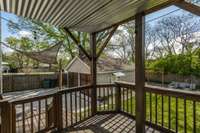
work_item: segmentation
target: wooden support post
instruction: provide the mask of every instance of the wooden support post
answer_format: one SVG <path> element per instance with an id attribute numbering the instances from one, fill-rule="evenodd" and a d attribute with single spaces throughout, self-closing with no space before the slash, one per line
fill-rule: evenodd
<path id="1" fill-rule="evenodd" d="M 119 112 L 121 111 L 121 89 L 119 84 L 115 83 L 116 89 L 116 111 Z"/>
<path id="2" fill-rule="evenodd" d="M 97 111 L 97 101 L 96 86 L 96 75 L 97 71 L 96 66 L 96 33 L 91 33 L 90 36 L 90 40 L 91 56 L 91 78 L 92 92 L 91 101 L 92 107 L 91 105 L 92 115 L 95 115 Z"/>
<path id="3" fill-rule="evenodd" d="M 15 133 L 16 131 L 16 121 L 15 112 L 16 114 L 14 106 L 12 106 L 12 104 L 7 101 L 3 102 L 1 102 L 1 106 L 0 104 L 1 108 L 1 133 Z"/>
<path id="4" fill-rule="evenodd" d="M 136 37 L 135 35 L 136 40 L 135 49 L 135 74 L 136 92 L 136 133 L 144 133 L 145 131 L 145 91 L 144 87 L 145 83 L 145 66 L 144 57 L 145 37 L 145 19 L 143 14 L 141 13 L 139 14 L 137 14 L 135 20 L 136 21 L 135 23 Z"/>
<path id="5" fill-rule="evenodd" d="M 62 125 L 63 121 L 62 117 L 63 119 L 62 107 L 62 95 L 58 93 L 54 96 L 53 102 L 54 114 L 54 122 L 55 126 L 59 132 L 60 131 L 61 131 L 63 127 L 63 123 Z"/>

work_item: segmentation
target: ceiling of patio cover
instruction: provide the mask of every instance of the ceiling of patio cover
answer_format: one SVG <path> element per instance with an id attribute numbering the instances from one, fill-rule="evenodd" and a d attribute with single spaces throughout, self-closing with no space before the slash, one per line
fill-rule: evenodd
<path id="1" fill-rule="evenodd" d="M 59 27 L 65 27 L 74 29 L 78 31 L 89 32 L 95 32 L 127 19 L 133 16 L 138 12 L 148 10 L 171 0 L 1 0 L 1 11 L 4 11 L 16 14 L 17 15 L 41 21 L 46 22 Z"/>

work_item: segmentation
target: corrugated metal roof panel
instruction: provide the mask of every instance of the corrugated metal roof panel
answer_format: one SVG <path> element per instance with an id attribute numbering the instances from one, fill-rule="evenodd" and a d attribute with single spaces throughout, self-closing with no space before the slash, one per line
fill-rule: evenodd
<path id="1" fill-rule="evenodd" d="M 133 16 L 138 12 L 150 9 L 154 7 L 169 1 L 170 0 L 0 0 L 1 4 L 1 11 L 4 11 L 16 14 L 17 15 L 49 23 L 55 25 L 55 26 L 71 28 L 75 29 L 79 31 L 92 32 L 98 31 L 117 23 Z"/>

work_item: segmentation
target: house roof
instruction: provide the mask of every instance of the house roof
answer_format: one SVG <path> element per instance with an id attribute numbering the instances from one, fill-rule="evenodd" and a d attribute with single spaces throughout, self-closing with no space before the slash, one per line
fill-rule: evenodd
<path id="1" fill-rule="evenodd" d="M 81 73 L 86 74 L 90 74 L 90 67 L 85 63 L 78 57 L 75 57 L 68 65 L 65 69 L 66 71 L 70 72 Z"/>
<path id="2" fill-rule="evenodd" d="M 99 72 L 108 71 L 114 71 L 127 69 L 127 65 L 125 64 L 120 63 L 119 59 L 111 58 L 111 57 L 109 58 L 99 58 L 97 62 L 97 69 Z M 65 69 L 65 71 L 78 73 L 89 74 L 90 74 L 90 69 L 89 62 L 85 57 L 82 61 L 79 57 L 75 57 L 68 65 Z"/>
<path id="3" fill-rule="evenodd" d="M 130 65 L 122 61 L 122 59 L 118 58 L 114 58 L 108 55 L 107 56 L 103 57 L 105 56 L 100 56 L 97 61 L 97 71 L 100 72 L 116 71 L 125 70 L 130 70 L 134 69 L 134 66 L 132 65 Z M 90 65 L 90 60 L 89 62 L 88 58 L 84 57 L 80 57 L 82 61 L 88 65 L 89 67 Z"/>
<path id="4" fill-rule="evenodd" d="M 123 70 L 123 65 L 120 60 L 121 59 L 115 58 L 114 58 L 107 56 L 109 57 L 104 58 L 100 57 L 97 62 L 97 67 L 98 71 L 110 71 L 119 70 Z"/>
<path id="5" fill-rule="evenodd" d="M 103 30 L 112 26 L 116 24 L 127 20 L 134 19 L 134 16 L 139 12 L 150 13 L 158 9 L 158 7 L 168 6 L 168 5 L 177 0 L 0 0 L 1 4 L 1 11 L 4 11 L 16 14 L 16 15 L 49 23 L 56 26 L 61 27 L 70 28 L 74 29 L 78 31 L 89 32 L 95 32 Z"/>

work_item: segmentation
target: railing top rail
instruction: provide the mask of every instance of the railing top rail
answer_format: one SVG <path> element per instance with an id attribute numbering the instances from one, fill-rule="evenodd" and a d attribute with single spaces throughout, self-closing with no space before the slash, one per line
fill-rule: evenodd
<path id="1" fill-rule="evenodd" d="M 37 95 L 26 97 L 19 97 L 15 99 L 7 100 L 11 103 L 16 104 L 21 104 L 31 102 L 38 101 L 43 99 L 47 99 L 48 98 L 53 97 L 58 94 L 68 93 L 77 91 L 87 89 L 92 86 L 90 85 L 86 85 L 88 86 L 84 86 L 76 87 L 68 88 L 61 90 L 59 90 L 51 91 L 45 94 Z"/>
<path id="2" fill-rule="evenodd" d="M 2 100 L 0 100 L 0 109 L 2 105 L 3 103 L 4 105 L 4 103 L 9 101 L 5 99 L 4 99 Z"/>
<path id="3" fill-rule="evenodd" d="M 101 88 L 102 87 L 115 87 L 115 86 L 114 82 L 113 84 L 107 83 L 105 84 L 99 84 L 96 86 Z"/>
<path id="4" fill-rule="evenodd" d="M 176 97 L 188 99 L 198 101 L 200 101 L 200 92 L 193 92 L 189 91 L 166 88 L 155 86 L 149 85 L 145 85 L 145 88 L 146 92 L 150 92 L 167 96 L 171 96 Z M 77 91 L 86 90 L 84 89 L 92 88 L 92 85 L 86 85 L 84 86 L 68 88 L 62 90 L 51 92 L 47 93 L 49 94 L 40 95 L 36 95 L 29 97 L 24 98 L 18 97 L 20 98 L 8 100 L 10 102 L 14 104 L 20 104 L 37 101 L 43 99 L 49 98 L 54 96 L 57 94 L 69 93 Z M 100 84 L 96 86 L 99 87 L 108 87 L 121 86 L 133 89 L 133 90 L 135 89 L 135 85 L 134 83 L 122 82 L 116 82 L 113 84 Z M 5 102 L 7 100 L 3 100 L 2 103 L 3 101 Z"/>
<path id="5" fill-rule="evenodd" d="M 10 103 L 16 104 L 20 104 L 32 102 L 37 101 L 44 99 L 46 99 L 54 96 L 57 92 L 56 90 L 56 92 L 48 93 L 49 94 L 38 95 L 30 96 L 32 97 L 18 98 L 13 100 L 9 100 Z"/>
<path id="6" fill-rule="evenodd" d="M 189 91 L 183 90 L 174 89 L 161 87 L 149 85 L 147 85 L 146 84 L 145 89 L 147 92 L 151 92 L 164 95 L 169 96 L 170 96 L 186 99 L 191 100 L 200 101 L 200 92 Z"/>
<path id="7" fill-rule="evenodd" d="M 63 89 L 58 91 L 59 94 L 67 93 L 71 93 L 72 92 L 84 90 L 92 87 L 92 85 L 83 85 L 85 86 L 75 87 Z"/>
<path id="8" fill-rule="evenodd" d="M 119 86 L 128 87 L 132 87 L 130 88 L 135 89 L 135 83 L 133 83 L 122 81 L 116 81 L 115 84 Z"/>
<path id="9" fill-rule="evenodd" d="M 200 92 L 189 91 L 183 90 L 174 89 L 162 87 L 149 85 L 145 85 L 145 88 L 146 92 L 150 92 L 158 94 L 161 94 L 166 96 L 170 96 L 182 98 L 185 99 L 183 98 L 190 100 L 200 101 Z M 116 82 L 116 86 L 117 85 L 125 87 L 130 87 L 134 89 L 135 89 L 135 85 L 134 83 L 122 82 Z"/>

